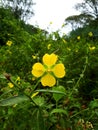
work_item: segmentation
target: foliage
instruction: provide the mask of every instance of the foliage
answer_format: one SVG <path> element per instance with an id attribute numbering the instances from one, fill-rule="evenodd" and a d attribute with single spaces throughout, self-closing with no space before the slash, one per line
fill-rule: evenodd
<path id="1" fill-rule="evenodd" d="M 78 3 L 75 7 L 76 9 L 81 11 L 83 14 L 87 14 L 94 17 L 94 18 L 98 18 L 98 6 L 97 8 L 98 4 L 98 1 L 96 0 L 85 0 L 81 3 Z"/>
<path id="2" fill-rule="evenodd" d="M 93 29 L 86 25 L 83 31 L 83 28 L 72 31 L 68 36 L 66 35 L 60 36 L 58 31 L 50 34 L 38 28 L 33 28 L 33 31 L 31 25 L 27 25 L 22 21 L 16 20 L 9 10 L 4 9 L 1 14 L 3 23 L 0 21 L 2 26 L 5 28 L 1 28 L 0 37 L 1 35 L 0 44 L 0 106 L 0 129 L 5 130 L 42 130 L 97 130 L 98 128 L 98 72 L 98 39 L 94 37 L 97 35 L 97 29 Z M 41 78 L 45 76 L 46 73 L 50 74 L 50 71 L 52 71 L 51 75 L 56 77 L 56 83 L 49 87 L 45 85 L 44 87 L 40 82 Z M 58 54 L 58 60 L 57 64 L 64 65 L 64 69 L 67 75 L 64 75 L 60 78 L 55 76 L 61 75 L 62 69 L 55 69 L 56 75 L 52 69 L 56 67 L 55 58 L 52 62 L 54 63 L 52 67 L 48 65 L 51 63 L 50 57 Z M 45 70 L 43 74 L 37 77 L 33 76 L 34 70 L 32 74 L 32 69 L 37 68 L 33 66 L 38 62 L 44 64 Z M 36 71 L 43 71 L 40 68 L 35 70 Z M 45 56 L 44 63 L 42 60 L 43 56 Z M 52 82 L 49 77 L 49 83 Z M 5 36 L 10 33 L 9 37 Z M 3 17 L 3 13 L 7 17 Z M 87 31 L 84 32 L 85 28 Z"/>
<path id="3" fill-rule="evenodd" d="M 1 3 L 1 7 L 6 8 L 4 9 L 9 9 L 7 8 L 11 9 L 11 10 L 13 14 L 16 19 L 20 19 L 24 21 L 27 21 L 33 14 L 34 16 L 34 12 L 32 8 L 32 7 L 34 4 L 32 0 L 24 0 L 26 1 L 22 0 L 2 0 Z"/>
<path id="4" fill-rule="evenodd" d="M 26 25 L 23 21 L 20 21 L 15 18 L 13 14 L 10 10 L 11 9 L 8 9 L 0 8 L 0 45 L 5 45 L 8 40 L 12 41 L 14 44 L 21 44 L 25 43 L 28 39 L 28 37 L 30 34 L 31 33 L 37 33 L 39 29 L 35 27 L 30 25 Z"/>
<path id="5" fill-rule="evenodd" d="M 75 27 L 72 29 L 75 29 L 79 27 L 85 27 L 85 26 L 90 24 L 94 21 L 98 21 L 98 1 L 96 0 L 84 0 L 83 2 L 76 4 L 75 9 L 81 12 L 79 13 L 81 14 L 77 15 L 70 16 L 65 19 L 65 23 L 67 24 L 71 24 L 73 28 L 73 26 Z M 95 25 L 96 25 L 96 27 L 98 22 L 95 22 L 94 26 Z"/>
<path id="6" fill-rule="evenodd" d="M 88 25 L 88 22 L 92 21 L 92 16 L 87 14 L 82 14 L 78 15 L 75 15 L 67 17 L 65 21 L 67 25 L 68 24 L 70 23 L 72 27 L 72 31 L 74 29 L 77 29 L 79 27 L 83 27 L 84 25 Z"/>

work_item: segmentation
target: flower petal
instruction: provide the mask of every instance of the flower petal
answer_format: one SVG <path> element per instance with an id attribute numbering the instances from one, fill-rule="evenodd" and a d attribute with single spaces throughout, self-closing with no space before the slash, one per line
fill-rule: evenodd
<path id="1" fill-rule="evenodd" d="M 55 85 L 56 84 L 56 80 L 51 74 L 47 74 L 41 78 L 41 82 L 43 86 L 47 86 L 51 87 Z"/>
<path id="2" fill-rule="evenodd" d="M 61 63 L 56 65 L 55 65 L 53 69 L 53 71 L 54 75 L 58 78 L 60 78 L 64 77 L 66 73 L 65 72 L 65 68 L 63 64 Z"/>
<path id="3" fill-rule="evenodd" d="M 35 63 L 32 68 L 32 73 L 35 77 L 39 77 L 43 75 L 45 70 L 43 65 L 40 63 Z"/>
<path id="4" fill-rule="evenodd" d="M 55 64 L 58 58 L 57 55 L 56 55 L 52 53 L 53 54 L 48 55 L 50 54 L 45 54 L 43 57 L 43 63 L 48 66 L 51 66 Z"/>

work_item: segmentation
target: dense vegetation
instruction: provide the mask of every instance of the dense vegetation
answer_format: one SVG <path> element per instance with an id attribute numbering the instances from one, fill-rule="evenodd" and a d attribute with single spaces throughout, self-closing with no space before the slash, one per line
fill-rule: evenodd
<path id="1" fill-rule="evenodd" d="M 44 30 L 42 30 L 31 25 L 27 25 L 24 21 L 17 19 L 16 18 L 13 13 L 10 9 L 0 8 L 0 129 L 3 130 L 97 130 L 98 128 L 98 29 L 96 26 L 97 22 L 94 20 L 89 24 L 71 31 L 69 35 L 64 35 L 61 37 L 58 32 L 54 32 L 50 34 Z M 65 67 L 65 76 L 57 80 L 57 82 L 54 86 L 50 87 L 46 86 L 45 88 L 40 82 L 40 77 L 37 78 L 32 75 L 32 66 L 37 62 L 42 62 L 43 55 L 48 54 L 53 54 L 58 55 L 58 63 L 62 63 Z M 60 73 L 58 69 L 56 73 Z"/>

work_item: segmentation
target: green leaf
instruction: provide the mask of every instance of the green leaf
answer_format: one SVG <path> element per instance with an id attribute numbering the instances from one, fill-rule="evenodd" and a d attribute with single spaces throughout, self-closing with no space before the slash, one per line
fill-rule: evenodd
<path id="1" fill-rule="evenodd" d="M 0 96 L 1 99 L 4 95 L 5 95 L 13 91 L 14 90 L 9 90 L 5 92 Z"/>
<path id="2" fill-rule="evenodd" d="M 36 92 L 44 92 L 48 93 L 46 92 L 53 93 L 65 95 L 65 92 L 63 92 L 55 90 L 43 89 L 38 89 L 40 90 L 36 90 Z"/>
<path id="3" fill-rule="evenodd" d="M 62 109 L 53 109 L 50 114 L 51 115 L 57 113 L 61 114 L 61 113 L 66 115 L 67 116 L 68 116 L 68 112 L 66 110 Z"/>
<path id="4" fill-rule="evenodd" d="M 28 101 L 30 99 L 28 97 L 23 95 L 21 95 L 12 97 L 6 99 L 0 100 L 0 106 L 12 106 L 12 105 L 20 103 L 24 101 Z"/>
<path id="5" fill-rule="evenodd" d="M 45 118 L 43 118 L 44 112 L 43 114 L 43 110 L 38 107 L 39 108 L 33 108 L 33 112 L 32 110 L 33 114 L 32 113 L 33 118 L 32 123 L 33 129 L 34 130 L 46 130 L 45 127 Z"/>
<path id="6" fill-rule="evenodd" d="M 43 115 L 42 109 L 41 111 L 40 108 L 37 112 L 36 118 L 37 116 L 36 123 L 36 127 L 37 125 L 36 130 L 45 130 L 44 120 Z"/>
<path id="7" fill-rule="evenodd" d="M 65 93 L 65 88 L 62 86 L 56 86 L 55 88 L 54 86 L 52 90 L 54 91 L 58 91 L 60 93 L 53 93 L 53 98 L 54 98 L 56 102 L 60 100 L 60 99 L 65 95 L 61 93 Z"/>
<path id="8" fill-rule="evenodd" d="M 93 109 L 98 108 L 98 99 L 94 99 L 96 100 L 90 102 L 89 107 L 91 107 Z"/>
<path id="9" fill-rule="evenodd" d="M 0 79 L 6 79 L 6 77 L 2 74 L 0 74 Z"/>
<path id="10" fill-rule="evenodd" d="M 37 105 L 41 107 L 42 106 L 46 103 L 45 102 L 44 98 L 39 96 L 40 97 L 35 97 L 33 100 Z"/>
<path id="11" fill-rule="evenodd" d="M 71 80 L 69 81 L 65 82 L 69 84 L 73 83 L 73 81 Z"/>

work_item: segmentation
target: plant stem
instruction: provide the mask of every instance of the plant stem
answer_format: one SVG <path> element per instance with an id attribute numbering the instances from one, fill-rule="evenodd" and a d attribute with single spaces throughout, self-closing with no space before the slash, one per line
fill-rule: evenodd
<path id="1" fill-rule="evenodd" d="M 80 82 L 83 77 L 87 67 L 88 63 L 88 46 L 87 49 L 87 56 L 85 58 L 85 62 L 84 67 L 81 74 L 80 75 L 79 79 L 78 80 L 72 90 L 70 94 L 69 93 L 69 97 L 72 95 L 74 90 L 78 87 Z"/>
<path id="2" fill-rule="evenodd" d="M 71 118 L 72 118 L 80 114 L 85 111 L 88 111 L 90 109 L 88 108 L 83 110 L 82 110 L 70 117 Z"/>
<path id="3" fill-rule="evenodd" d="M 11 78 L 10 81 L 10 82 L 16 86 L 22 93 L 23 95 L 27 96 L 30 100 L 31 102 L 35 104 L 35 106 L 38 106 L 32 99 L 30 95 L 27 94 L 23 91 L 22 90 L 19 86 L 19 85 L 15 83 Z"/>

